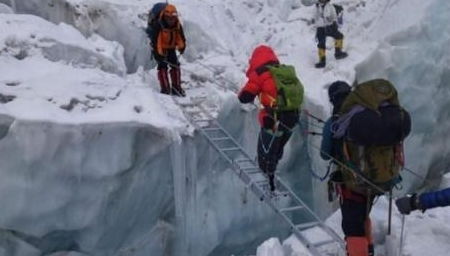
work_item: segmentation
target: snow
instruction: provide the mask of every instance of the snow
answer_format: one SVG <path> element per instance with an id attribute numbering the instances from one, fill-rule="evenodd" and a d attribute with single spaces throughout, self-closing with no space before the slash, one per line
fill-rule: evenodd
<path id="1" fill-rule="evenodd" d="M 12 14 L 12 9 L 0 4 L 0 54 L 0 161 L 1 165 L 0 202 L 7 210 L 0 213 L 0 255 L 39 255 L 39 250 L 11 234 L 7 229 L 20 230 L 50 244 L 62 244 L 60 239 L 47 235 L 63 229 L 65 242 L 76 241 L 82 250 L 69 252 L 68 255 L 179 255 L 231 255 L 256 254 L 260 256 L 307 255 L 306 250 L 293 235 L 281 243 L 290 231 L 271 211 L 248 191 L 188 122 L 177 103 L 201 102 L 250 153 L 254 154 L 258 129 L 255 106 L 240 106 L 234 94 L 242 85 L 249 56 L 254 47 L 263 43 L 274 47 L 282 62 L 294 65 L 306 89 L 305 109 L 322 118 L 328 118 L 331 109 L 327 97 L 327 86 L 337 79 L 349 82 L 376 77 L 388 77 L 399 89 L 401 100 L 414 117 L 413 133 L 406 143 L 408 165 L 434 184 L 449 185 L 448 177 L 441 182 L 442 171 L 449 166 L 450 142 L 447 138 L 448 100 L 449 33 L 445 26 L 448 22 L 449 4 L 441 1 L 397 0 L 363 1 L 335 0 L 345 6 L 345 49 L 351 54 L 347 59 L 335 61 L 332 40 L 328 42 L 326 70 L 315 70 L 312 65 L 317 61 L 315 30 L 304 21 L 312 16 L 313 8 L 301 5 L 301 1 L 248 0 L 173 1 L 181 14 L 189 46 L 181 59 L 187 98 L 181 99 L 159 94 L 159 87 L 150 57 L 148 42 L 144 33 L 146 13 L 154 1 L 140 0 L 58 0 L 45 2 L 38 0 L 0 0 L 20 14 Z M 334 207 L 326 202 L 324 184 L 311 180 L 310 168 L 319 173 L 325 172 L 326 164 L 319 159 L 316 147 L 321 138 L 306 137 L 302 132 L 295 132 L 279 165 L 280 175 L 288 181 L 295 191 L 323 217 L 328 217 Z M 446 255 L 448 236 L 448 209 L 442 208 L 408 216 L 404 255 L 425 255 L 424 249 L 436 256 Z M 387 201 L 381 198 L 373 211 L 377 251 L 391 255 L 399 239 L 400 215 L 395 211 L 393 242 L 385 242 Z M 404 193 L 422 183 L 405 172 Z M 340 217 L 337 211 L 327 222 L 340 233 Z M 320 128 L 308 122 L 307 129 L 319 132 Z M 257 244 L 272 236 L 278 237 L 269 240 L 256 249 Z M 420 238 L 420 234 L 428 234 L 429 241 Z M 429 98 L 436 98 L 435 104 L 429 104 Z M 315 230 L 310 230 L 312 236 L 319 237 Z"/>
<path id="2" fill-rule="evenodd" d="M 396 191 L 399 195 L 421 184 L 429 187 L 440 180 L 443 173 L 448 172 L 448 161 L 443 159 L 449 154 L 449 147 L 447 122 L 442 122 L 444 116 L 448 117 L 448 110 L 441 104 L 449 97 L 448 82 L 450 54 L 446 45 L 449 39 L 446 30 L 441 27 L 448 23 L 448 17 L 445 13 L 449 11 L 450 5 L 441 1 L 378 1 L 365 4 L 371 13 L 358 12 L 359 24 L 349 24 L 352 28 L 353 33 L 346 33 L 348 39 L 353 37 L 350 47 L 357 41 L 365 42 L 365 50 L 370 49 L 369 55 L 363 55 L 356 67 L 356 78 L 361 82 L 375 78 L 387 78 L 398 87 L 401 102 L 413 115 L 413 132 L 406 142 L 407 166 L 423 177 L 427 177 L 426 181 L 421 180 L 407 172 L 403 173 L 404 191 Z M 423 213 L 415 212 L 406 218 L 404 247 L 401 255 L 447 255 L 450 248 L 448 243 L 450 232 L 448 208 L 438 208 Z M 387 221 L 388 204 L 386 198 L 380 198 L 371 213 L 373 224 L 377 255 L 399 255 L 401 231 L 401 216 L 394 208 L 393 235 L 387 236 Z M 284 255 L 302 255 L 306 252 L 301 246 L 289 252 L 285 250 L 294 240 L 298 245 L 298 240 L 293 236 L 283 242 Z M 340 218 L 339 211 L 326 221 L 337 231 L 340 231 Z M 259 249 L 264 248 L 264 244 L 258 248 L 258 256 L 272 255 L 274 253 Z M 448 173 L 441 182 L 441 187 L 448 187 Z M 350 19 L 346 13 L 346 20 L 355 21 L 356 17 Z M 377 43 L 372 45 L 366 43 L 372 40 Z M 353 54 L 359 49 L 352 49 L 349 53 Z M 430 103 L 431 97 L 437 100 Z M 430 37 L 434 39 L 430 45 Z M 364 26 L 359 28 L 355 25 Z"/>
<path id="3" fill-rule="evenodd" d="M 4 4 L 0 3 L 0 13 L 8 14 L 12 14 L 13 12 L 13 10 L 8 6 Z"/>
<path id="4" fill-rule="evenodd" d="M 5 28 L 0 38 L 2 51 L 2 55 L 11 55 L 19 59 L 24 59 L 39 53 L 51 61 L 59 61 L 70 62 L 73 66 L 90 67 L 98 67 L 104 71 L 124 76 L 125 68 L 123 57 L 123 47 L 117 43 L 107 41 L 96 35 L 87 39 L 77 30 L 72 27 L 65 24 L 54 25 L 40 18 L 29 15 L 1 15 L 0 20 L 1 26 Z"/>

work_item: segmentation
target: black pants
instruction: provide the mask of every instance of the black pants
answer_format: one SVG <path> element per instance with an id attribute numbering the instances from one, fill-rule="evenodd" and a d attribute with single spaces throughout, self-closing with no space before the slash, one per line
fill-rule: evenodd
<path id="1" fill-rule="evenodd" d="M 325 49 L 326 47 L 326 37 L 331 36 L 329 37 L 333 37 L 336 40 L 340 40 L 344 38 L 343 33 L 339 32 L 337 23 L 336 22 L 331 25 L 323 27 L 319 27 L 317 28 L 316 37 L 318 41 L 318 48 L 321 49 Z"/>
<path id="2" fill-rule="evenodd" d="M 288 141 L 292 133 L 291 131 L 295 126 L 298 122 L 299 116 L 298 111 L 288 111 L 284 112 L 281 112 L 276 115 L 268 117 L 268 119 L 272 119 L 272 123 L 278 121 L 279 123 L 276 130 L 262 127 L 259 136 L 257 150 L 259 167 L 267 174 L 272 174 L 275 172 L 278 162 L 282 157 L 283 153 L 283 149 L 285 145 Z"/>
<path id="3" fill-rule="evenodd" d="M 374 200 L 374 196 L 359 195 L 355 195 L 355 198 L 346 198 L 344 197 L 341 203 L 342 221 L 342 227 L 345 237 L 356 237 L 366 236 L 366 223 L 368 220 L 370 211 Z"/>
<path id="4" fill-rule="evenodd" d="M 175 48 L 171 50 L 168 50 L 167 55 L 166 57 L 160 55 L 155 52 L 153 52 L 153 55 L 158 64 L 157 68 L 158 70 L 165 69 L 167 70 L 169 64 L 171 67 L 172 68 L 178 68 L 180 64 L 177 57 Z"/>

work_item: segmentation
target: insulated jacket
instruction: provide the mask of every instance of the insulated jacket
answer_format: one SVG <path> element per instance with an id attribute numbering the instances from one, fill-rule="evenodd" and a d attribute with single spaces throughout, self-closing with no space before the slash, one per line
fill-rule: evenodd
<path id="1" fill-rule="evenodd" d="M 423 210 L 432 208 L 437 207 L 449 206 L 450 204 L 450 188 L 449 188 L 438 191 L 425 193 L 420 195 L 419 198 L 420 204 L 420 208 Z"/>
<path id="2" fill-rule="evenodd" d="M 337 22 L 337 13 L 335 7 L 331 4 L 330 3 L 322 4 L 318 3 L 317 5 L 316 3 L 316 11 L 314 17 L 316 27 L 324 27 L 328 26 L 333 25 L 333 23 Z"/>
<path id="3" fill-rule="evenodd" d="M 183 52 L 186 46 L 186 41 L 183 29 L 178 18 L 176 23 L 173 27 L 169 27 L 167 23 L 164 21 L 163 16 L 169 14 L 173 15 L 177 15 L 175 6 L 168 4 L 165 8 L 160 14 L 158 21 L 148 25 L 152 27 L 153 31 L 155 31 L 150 39 L 156 53 L 162 56 L 166 56 L 168 50 L 173 50 L 177 49 Z"/>
<path id="4" fill-rule="evenodd" d="M 248 103 L 252 102 L 256 96 L 259 96 L 259 100 L 263 107 L 259 114 L 259 119 L 260 123 L 264 128 L 265 118 L 271 118 L 272 113 L 270 113 L 272 108 L 275 107 L 277 96 L 277 87 L 273 78 L 266 65 L 275 65 L 280 63 L 272 48 L 263 45 L 257 47 L 254 51 L 249 61 L 249 66 L 246 75 L 248 79 L 247 82 L 239 93 L 238 98 L 243 103 Z"/>

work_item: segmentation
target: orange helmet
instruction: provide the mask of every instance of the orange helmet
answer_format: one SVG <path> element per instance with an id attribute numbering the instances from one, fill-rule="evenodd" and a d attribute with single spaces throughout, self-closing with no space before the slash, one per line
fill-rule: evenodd
<path id="1" fill-rule="evenodd" d="M 168 4 L 165 8 L 163 12 L 163 16 L 174 17 L 178 17 L 178 14 L 175 6 L 171 4 Z"/>

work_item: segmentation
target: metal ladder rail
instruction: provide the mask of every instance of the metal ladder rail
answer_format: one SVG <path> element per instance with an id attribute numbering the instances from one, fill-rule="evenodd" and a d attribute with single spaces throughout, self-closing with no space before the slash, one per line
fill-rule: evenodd
<path id="1" fill-rule="evenodd" d="M 232 159 L 225 153 L 223 149 L 218 146 L 214 140 L 214 138 L 211 138 L 204 128 L 200 127 L 198 129 L 207 139 L 210 143 L 227 161 L 232 167 L 232 168 L 236 173 L 248 186 L 250 182 L 257 183 L 251 179 L 249 172 L 245 172 L 246 168 L 239 165 L 236 161 Z M 215 127 L 212 127 L 224 134 L 224 139 L 225 137 L 231 142 L 232 146 L 237 149 L 235 151 L 242 155 L 241 159 L 245 159 L 249 163 L 253 165 L 255 170 L 259 168 L 255 163 L 249 156 L 248 154 L 237 142 L 218 122 L 213 120 Z"/>
<path id="2" fill-rule="evenodd" d="M 325 232 L 337 243 L 338 243 L 341 249 L 345 249 L 345 244 L 341 237 L 332 229 L 321 220 L 314 211 L 311 210 L 302 199 L 300 199 L 284 181 L 280 178 L 276 176 L 277 181 L 285 190 L 289 191 L 289 194 L 296 204 L 300 206 L 303 206 L 306 211 L 312 216 L 317 223 L 317 226 L 323 230 Z M 285 215 L 285 213 L 281 211 L 281 214 Z M 295 226 L 294 222 L 292 224 Z M 297 228 L 294 229 L 298 230 Z"/>
<path id="3" fill-rule="evenodd" d="M 312 227 L 316 226 L 320 228 L 329 235 L 331 239 L 317 243 L 311 242 L 302 232 L 292 220 L 286 212 L 282 211 L 283 208 L 278 207 L 269 197 L 267 197 L 263 189 L 255 182 L 253 182 L 252 178 L 238 165 L 233 168 L 243 182 L 251 188 L 252 192 L 260 198 L 279 215 L 284 219 L 291 228 L 294 233 L 310 252 L 315 256 L 320 256 L 322 255 L 317 247 L 333 242 L 338 243 L 341 248 L 343 244 L 342 240 L 333 230 L 326 226 L 320 218 L 298 197 L 295 194 L 279 177 L 276 177 L 278 183 L 282 185 L 283 189 L 287 192 L 290 199 L 295 203 L 295 207 L 302 207 L 298 209 L 306 210 L 314 219 L 317 224 L 310 226 Z M 239 148 L 239 152 L 245 157 L 241 158 L 255 165 L 257 164 L 247 156 L 248 155 L 220 124 L 214 122 L 215 127 L 214 128 L 221 131 L 229 140 L 233 142 L 233 145 Z M 200 128 L 204 135 L 218 152 L 227 159 L 230 164 L 234 164 L 237 162 L 230 159 L 216 144 L 204 130 L 203 128 Z M 243 179 L 242 175 L 246 175 L 246 180 Z"/>
<path id="4" fill-rule="evenodd" d="M 331 237 L 331 240 L 323 242 L 314 243 L 310 241 L 304 236 L 302 232 L 286 213 L 282 211 L 283 208 L 278 207 L 270 198 L 266 197 L 263 188 L 253 181 L 249 174 L 234 160 L 225 153 L 208 133 L 206 129 L 213 129 L 219 131 L 224 134 L 223 138 L 230 141 L 237 150 L 243 157 L 242 159 L 256 166 L 256 164 L 249 155 L 225 129 L 199 104 L 197 106 L 205 116 L 206 115 L 210 120 L 196 120 L 190 115 L 186 113 L 189 120 L 202 134 L 219 154 L 232 166 L 234 171 L 243 182 L 260 198 L 279 215 L 289 224 L 294 233 L 310 252 L 315 256 L 322 256 L 318 249 L 322 245 L 335 242 L 338 243 L 341 248 L 344 248 L 344 244 L 342 240 L 331 228 L 324 224 L 322 220 L 284 183 L 277 175 L 276 180 L 284 189 L 289 197 L 294 201 L 296 206 L 307 211 L 316 221 L 317 225 L 313 225 L 319 227 Z M 199 125 L 202 122 L 210 122 L 209 127 L 204 128 Z"/>

